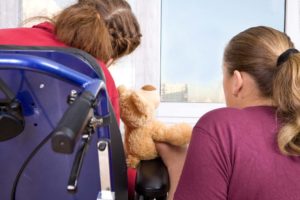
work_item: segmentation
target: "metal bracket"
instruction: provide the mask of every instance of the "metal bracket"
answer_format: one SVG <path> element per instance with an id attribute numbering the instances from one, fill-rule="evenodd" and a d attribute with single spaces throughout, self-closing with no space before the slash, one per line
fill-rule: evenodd
<path id="1" fill-rule="evenodd" d="M 103 191 L 99 192 L 97 199 L 98 200 L 115 200 L 115 197 L 114 192 L 108 191 Z"/>
<path id="2" fill-rule="evenodd" d="M 97 117 L 95 116 L 91 118 L 88 126 L 90 128 L 94 131 L 92 132 L 95 132 L 96 128 L 99 127 L 110 124 L 111 123 L 110 119 L 111 121 L 109 114 L 108 116 L 102 117 Z"/>
<path id="3" fill-rule="evenodd" d="M 111 190 L 111 182 L 110 171 L 109 148 L 109 142 L 104 140 L 100 140 L 97 145 L 98 147 L 98 157 L 99 163 L 100 179 L 101 191 L 99 194 L 101 198 L 99 198 L 99 195 L 97 200 L 107 200 L 114 199 L 114 195 L 113 196 L 109 196 L 109 195 L 114 193 Z"/>

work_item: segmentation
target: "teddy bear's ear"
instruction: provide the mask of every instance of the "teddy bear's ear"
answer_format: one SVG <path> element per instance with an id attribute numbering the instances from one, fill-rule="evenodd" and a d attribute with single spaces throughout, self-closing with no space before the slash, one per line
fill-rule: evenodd
<path id="1" fill-rule="evenodd" d="M 127 90 L 127 89 L 124 85 L 120 85 L 120 87 L 119 85 L 117 89 L 118 89 L 119 96 L 120 96 L 126 92 Z"/>
<path id="2" fill-rule="evenodd" d="M 134 104 L 136 108 L 140 113 L 149 116 L 147 115 L 151 114 L 151 109 L 155 109 L 150 106 L 152 105 L 149 105 L 146 103 L 147 101 L 143 96 L 139 95 L 135 92 L 134 91 L 131 95 L 131 99 L 133 104 Z"/>
<path id="3" fill-rule="evenodd" d="M 140 89 L 147 91 L 153 91 L 157 89 L 152 85 L 145 85 Z"/>

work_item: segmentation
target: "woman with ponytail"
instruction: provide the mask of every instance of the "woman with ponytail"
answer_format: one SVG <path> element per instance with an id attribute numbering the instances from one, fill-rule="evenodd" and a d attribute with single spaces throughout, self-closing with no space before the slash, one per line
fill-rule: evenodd
<path id="1" fill-rule="evenodd" d="M 158 150 L 169 170 L 171 185 L 169 199 L 184 200 L 284 200 L 300 200 L 300 78 L 300 54 L 286 34 L 269 27 L 259 26 L 245 30 L 233 37 L 225 49 L 223 60 L 223 85 L 227 107 L 211 111 L 200 118 L 194 128 L 192 138 L 188 149 L 174 147 L 161 143 L 157 144 Z"/>
<path id="2" fill-rule="evenodd" d="M 107 68 L 113 60 L 129 54 L 140 44 L 141 35 L 138 23 L 130 7 L 126 0 L 79 0 L 77 3 L 66 8 L 53 18 L 51 19 L 46 18 L 47 21 L 36 25 L 31 28 L 20 28 L 0 29 L 0 44 L 5 45 L 34 46 L 45 46 L 72 47 L 80 49 L 90 54 L 98 60 L 106 79 L 106 85 L 111 102 L 115 112 L 116 117 L 119 123 L 119 110 L 118 95 L 114 81 L 110 73 Z M 37 19 L 46 17 L 36 17 Z"/>

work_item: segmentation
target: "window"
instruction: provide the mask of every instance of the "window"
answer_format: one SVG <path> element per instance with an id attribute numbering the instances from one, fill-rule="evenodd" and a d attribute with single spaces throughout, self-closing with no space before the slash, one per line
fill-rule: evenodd
<path id="1" fill-rule="evenodd" d="M 217 0 L 208 1 L 192 0 L 185 1 L 179 0 L 162 0 L 161 17 L 161 91 L 162 102 L 187 102 L 210 103 L 217 103 L 224 102 L 222 90 L 222 54 L 226 44 L 232 36 L 243 30 L 252 26 L 265 25 L 284 31 L 284 16 L 285 0 L 246 0 L 242 1 L 236 0 L 227 0 L 229 1 Z"/>
<path id="2" fill-rule="evenodd" d="M 119 83 L 126 84 L 126 82 L 122 81 L 122 77 L 131 77 L 129 87 L 138 88 L 144 84 L 153 84 L 158 88 L 162 89 L 162 102 L 159 107 L 157 114 L 158 118 L 166 123 L 176 123 L 180 121 L 184 121 L 193 124 L 206 112 L 213 109 L 224 106 L 221 91 L 221 74 L 222 56 L 223 48 L 231 37 L 247 27 L 258 25 L 266 25 L 271 26 L 280 30 L 284 30 L 285 10 L 285 0 L 247 0 L 243 1 L 233 0 L 224 1 L 220 0 L 205 1 L 203 0 L 189 0 L 185 1 L 173 0 L 129 0 L 130 3 L 140 22 L 143 35 L 141 46 L 131 55 L 127 57 L 125 61 L 131 69 L 117 73 L 122 67 L 116 68 L 115 73 L 118 77 L 114 79 Z M 296 47 L 300 48 L 300 30 L 299 15 L 300 1 L 286 0 L 286 31 L 295 43 Z M 193 90 L 192 86 L 187 86 L 188 82 L 194 82 L 203 87 L 198 94 L 192 94 L 196 97 L 191 97 L 183 94 Z M 206 92 L 204 87 L 210 87 L 209 92 L 213 91 L 211 99 L 206 97 L 210 95 L 200 96 Z M 198 39 L 201 46 L 196 44 Z M 191 56 L 192 52 L 198 54 Z M 206 57 L 212 58 L 205 61 Z M 188 33 L 191 29 L 194 32 Z M 195 67 L 197 70 L 190 70 Z M 199 69 L 207 70 L 202 72 Z M 208 82 L 204 81 L 209 77 Z M 191 76 L 187 72 L 192 72 Z M 208 42 L 209 39 L 213 39 L 212 41 Z M 195 80 L 191 79 L 196 76 Z"/>

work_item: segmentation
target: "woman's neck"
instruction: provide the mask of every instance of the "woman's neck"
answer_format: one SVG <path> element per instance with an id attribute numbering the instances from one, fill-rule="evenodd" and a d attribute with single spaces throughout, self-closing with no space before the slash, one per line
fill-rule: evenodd
<path id="1" fill-rule="evenodd" d="M 255 97 L 251 97 L 251 98 L 244 99 L 243 102 L 242 100 L 238 106 L 238 108 L 252 107 L 255 106 L 274 106 L 274 103 L 272 99 L 270 98 Z"/>

